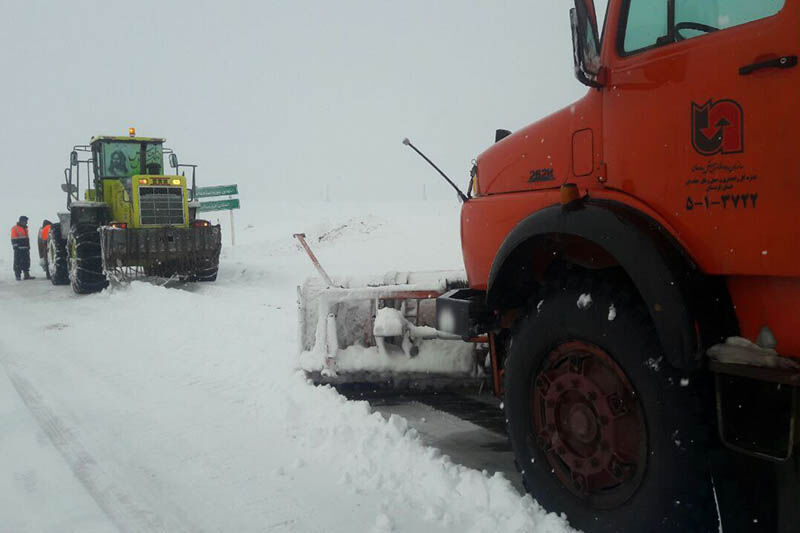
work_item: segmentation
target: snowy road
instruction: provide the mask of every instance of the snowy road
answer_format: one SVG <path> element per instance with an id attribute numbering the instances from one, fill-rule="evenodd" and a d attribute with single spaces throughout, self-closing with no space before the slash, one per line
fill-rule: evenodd
<path id="1" fill-rule="evenodd" d="M 514 463 L 514 458 L 504 427 L 504 419 L 500 404 L 485 392 L 477 397 L 446 393 L 403 394 L 399 396 L 380 394 L 375 397 L 365 397 L 372 407 L 387 418 L 393 414 L 401 416 L 418 432 L 425 444 L 439 449 L 456 463 L 478 470 L 504 474 L 511 482 L 521 495 L 525 492 Z M 361 396 L 344 393 L 350 398 L 358 398 Z"/>
<path id="2" fill-rule="evenodd" d="M 314 271 L 290 238 L 298 230 L 315 237 L 335 229 L 336 238 L 311 243 L 330 272 L 353 273 L 460 267 L 455 205 L 392 206 L 377 218 L 364 206 L 270 206 L 270 224 L 242 226 L 236 248 L 225 250 L 218 283 L 168 288 L 140 282 L 77 298 L 68 287 L 54 287 L 44 280 L 17 282 L 12 278 L 9 254 L 0 257 L 0 424 L 0 529 L 10 531 L 290 531 L 294 532 L 413 531 L 567 531 L 564 519 L 544 513 L 530 497 L 522 497 L 502 474 L 509 466 L 498 436 L 426 406 L 383 406 L 375 413 L 366 402 L 348 401 L 331 389 L 310 386 L 296 369 L 296 284 Z M 472 444 L 501 450 L 494 456 L 471 453 Z M 448 448 L 449 459 L 426 442 Z M 409 241 L 423 232 L 431 237 Z"/>

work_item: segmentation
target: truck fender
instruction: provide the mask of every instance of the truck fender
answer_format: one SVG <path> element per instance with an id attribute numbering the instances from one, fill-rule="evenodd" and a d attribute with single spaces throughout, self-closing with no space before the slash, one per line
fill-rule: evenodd
<path id="1" fill-rule="evenodd" d="M 529 247 L 539 239 L 551 237 L 576 237 L 593 243 L 600 252 L 624 270 L 648 307 L 667 361 L 677 368 L 690 370 L 697 367 L 702 356 L 697 331 L 690 307 L 689 278 L 696 267 L 668 231 L 650 217 L 621 203 L 602 200 L 585 200 L 580 206 L 571 208 L 554 205 L 535 212 L 517 224 L 507 236 L 496 254 L 489 274 L 487 300 L 490 309 L 498 309 L 505 287 L 512 278 L 513 270 L 524 264 L 533 250 Z"/>

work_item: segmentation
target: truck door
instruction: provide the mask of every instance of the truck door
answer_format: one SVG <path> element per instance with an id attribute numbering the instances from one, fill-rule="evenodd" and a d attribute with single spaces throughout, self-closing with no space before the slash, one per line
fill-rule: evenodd
<path id="1" fill-rule="evenodd" d="M 795 0 L 621 0 L 607 22 L 617 38 L 604 46 L 609 78 L 604 90 L 604 140 L 609 185 L 645 201 L 671 224 L 705 272 L 723 274 L 799 275 L 800 271 L 795 249 L 800 239 L 800 159 L 797 155 L 800 120 L 800 70 L 796 63 L 800 45 L 800 2 Z"/>

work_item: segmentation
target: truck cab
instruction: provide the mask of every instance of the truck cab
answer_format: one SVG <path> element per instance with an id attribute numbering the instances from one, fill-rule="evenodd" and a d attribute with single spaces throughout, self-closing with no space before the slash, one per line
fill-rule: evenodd
<path id="1" fill-rule="evenodd" d="M 496 394 L 503 395 L 509 434 L 526 486 L 548 509 L 566 512 L 573 524 L 588 531 L 703 531 L 716 528 L 710 479 L 737 479 L 731 458 L 717 475 L 707 459 L 721 448 L 757 462 L 733 484 L 770 486 L 771 508 L 752 511 L 752 518 L 768 530 L 788 531 L 797 524 L 798 470 L 800 359 L 800 317 L 794 310 L 800 293 L 800 161 L 795 156 L 797 140 L 800 36 L 800 1 L 685 0 L 610 0 L 601 31 L 592 0 L 577 0 L 570 13 L 576 78 L 589 88 L 585 97 L 511 134 L 499 129 L 495 144 L 477 157 L 468 198 L 461 210 L 462 249 L 470 287 L 461 300 L 444 296 L 442 303 L 464 328 L 454 333 L 490 332 Z M 665 503 L 681 501 L 688 507 L 668 509 Z"/>
<path id="2" fill-rule="evenodd" d="M 503 210 L 521 204 L 491 235 L 488 243 L 464 246 L 467 271 L 476 286 L 487 289 L 492 260 L 509 229 L 529 213 L 530 205 L 553 203 L 546 193 L 571 182 L 591 198 L 606 198 L 630 205 L 659 223 L 703 273 L 725 277 L 743 336 L 755 341 L 764 325 L 770 329 L 782 354 L 800 358 L 800 339 L 795 330 L 796 318 L 783 311 L 800 297 L 800 263 L 794 243 L 800 235 L 800 163 L 794 155 L 800 109 L 795 98 L 800 84 L 798 23 L 800 7 L 792 0 L 690 2 L 610 1 L 603 32 L 596 38 L 593 11 L 585 8 L 586 39 L 578 72 L 586 71 L 583 80 L 594 86 L 582 100 L 503 139 L 478 157 L 476 191 L 481 200 L 503 202 Z M 485 202 L 472 202 L 464 210 L 464 241 L 487 233 L 473 229 L 472 211 Z M 541 191 L 544 195 L 519 195 L 527 191 Z"/>

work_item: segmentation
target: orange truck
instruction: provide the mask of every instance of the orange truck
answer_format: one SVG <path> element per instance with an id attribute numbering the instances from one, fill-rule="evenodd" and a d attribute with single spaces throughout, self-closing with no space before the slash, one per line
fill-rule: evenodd
<path id="1" fill-rule="evenodd" d="M 525 486 L 548 510 L 566 513 L 572 525 L 586 531 L 717 531 L 720 515 L 725 531 L 800 531 L 799 405 L 800 371 L 800 72 L 800 0 L 609 0 L 601 33 L 592 0 L 577 0 L 570 11 L 576 78 L 590 89 L 579 101 L 513 133 L 498 129 L 495 143 L 477 158 L 461 218 L 462 249 L 470 289 L 451 290 L 437 300 L 438 328 L 468 338 L 489 331 L 495 391 L 502 396 L 510 440 Z"/>

